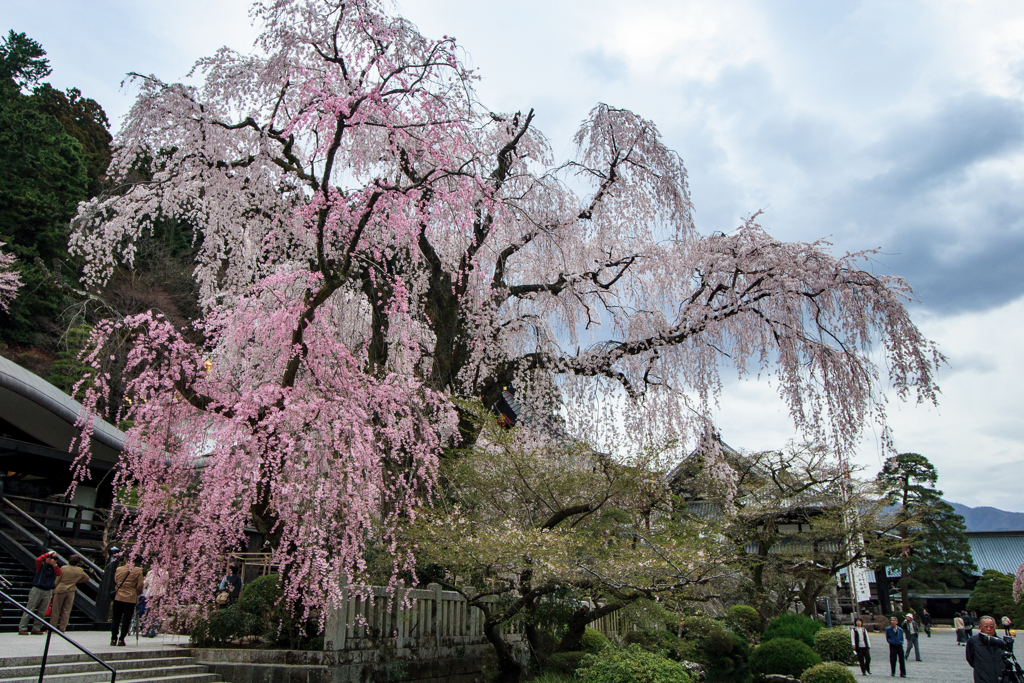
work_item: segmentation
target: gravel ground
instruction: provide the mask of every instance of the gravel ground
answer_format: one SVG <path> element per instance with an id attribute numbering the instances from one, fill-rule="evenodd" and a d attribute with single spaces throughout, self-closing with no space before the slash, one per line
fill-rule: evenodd
<path id="1" fill-rule="evenodd" d="M 973 683 L 973 671 L 966 661 L 963 647 L 956 644 L 955 631 L 947 628 L 933 629 L 931 639 L 921 633 L 920 638 L 921 662 L 915 661 L 913 650 L 907 662 L 907 680 L 927 681 L 929 683 Z M 872 676 L 866 678 L 889 677 L 888 647 L 885 641 L 884 633 L 871 633 L 872 653 Z M 861 677 L 859 666 L 855 666 L 850 668 L 856 676 Z M 899 669 L 897 664 L 897 679 L 899 675 Z"/>

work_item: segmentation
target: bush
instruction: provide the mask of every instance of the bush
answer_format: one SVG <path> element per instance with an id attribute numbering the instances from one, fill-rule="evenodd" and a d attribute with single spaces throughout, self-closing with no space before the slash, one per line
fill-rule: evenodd
<path id="1" fill-rule="evenodd" d="M 253 615 L 262 620 L 266 621 L 277 620 L 281 609 L 281 601 L 283 594 L 279 584 L 279 574 L 269 574 L 258 578 L 242 587 L 238 602 L 238 606 L 241 611 Z"/>
<path id="2" fill-rule="evenodd" d="M 829 662 L 814 666 L 804 671 L 800 678 L 801 683 L 856 683 L 856 679 L 847 667 L 835 662 Z"/>
<path id="3" fill-rule="evenodd" d="M 577 671 L 577 678 L 583 683 L 694 683 L 693 677 L 679 664 L 663 657 L 646 651 L 635 644 L 625 648 L 605 648 L 600 654 L 588 656 L 583 662 L 583 667 Z"/>
<path id="4" fill-rule="evenodd" d="M 790 638 L 778 638 L 763 643 L 754 650 L 750 658 L 750 668 L 755 676 L 763 676 L 771 674 L 787 675 L 798 677 L 806 670 L 821 663 L 819 656 L 803 641 Z"/>
<path id="5" fill-rule="evenodd" d="M 809 617 L 793 613 L 786 613 L 771 621 L 765 631 L 761 639 L 764 642 L 781 638 L 797 639 L 803 642 L 809 647 L 813 647 L 815 634 L 824 626 Z"/>
<path id="6" fill-rule="evenodd" d="M 680 656 L 681 642 L 674 633 L 664 630 L 660 631 L 650 630 L 628 631 L 623 639 L 625 645 L 635 644 L 647 651 L 657 654 L 670 659 L 678 660 Z"/>
<path id="7" fill-rule="evenodd" d="M 610 642 L 607 637 L 597 630 L 587 627 L 581 639 L 581 649 L 585 652 L 595 654 L 603 650 Z"/>
<path id="8" fill-rule="evenodd" d="M 708 673 L 708 682 L 713 683 L 747 683 L 751 677 L 749 667 L 750 650 L 748 642 L 740 635 L 720 628 L 712 630 L 704 640 L 704 647 Z"/>
<path id="9" fill-rule="evenodd" d="M 824 662 L 837 662 L 847 665 L 856 663 L 856 658 L 850 636 L 850 632 L 842 628 L 821 629 L 814 635 L 814 650 Z"/>
<path id="10" fill-rule="evenodd" d="M 568 676 L 575 676 L 576 671 L 581 667 L 582 660 L 586 657 L 590 656 L 591 653 L 579 651 L 571 651 L 567 652 L 557 652 L 548 656 L 544 668 L 546 672 Z"/>
<path id="11" fill-rule="evenodd" d="M 762 620 L 757 610 L 750 606 L 746 605 L 734 605 L 728 609 L 728 619 L 731 625 L 739 632 L 748 635 L 755 635 L 760 634 L 762 627 Z"/>
<path id="12" fill-rule="evenodd" d="M 189 632 L 190 644 L 196 647 L 218 647 L 223 646 L 235 639 L 253 635 L 256 628 L 255 620 L 252 615 L 242 613 L 235 605 L 227 608 L 212 610 L 193 624 Z"/>

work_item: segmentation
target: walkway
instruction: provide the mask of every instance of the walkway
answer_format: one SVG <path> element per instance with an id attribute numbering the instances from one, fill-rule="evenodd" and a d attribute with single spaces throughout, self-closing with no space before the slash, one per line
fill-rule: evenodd
<path id="1" fill-rule="evenodd" d="M 110 647 L 110 631 L 69 631 L 66 635 L 87 649 L 95 653 L 129 650 L 154 650 L 172 648 L 188 644 L 188 636 L 163 635 L 152 638 L 139 638 L 137 646 L 134 635 L 129 636 L 126 647 Z M 21 636 L 13 632 L 0 633 L 0 657 L 16 657 L 41 656 L 43 652 L 46 636 Z M 51 638 L 49 654 L 79 654 L 80 651 L 55 634 Z"/>
<path id="2" fill-rule="evenodd" d="M 926 681 L 930 683 L 973 683 L 973 671 L 966 661 L 964 655 L 964 648 L 956 644 L 955 631 L 947 628 L 933 629 L 931 639 L 921 632 L 920 643 L 922 662 L 915 661 L 913 650 L 907 663 L 907 680 Z M 871 633 L 872 651 L 872 676 L 863 678 L 869 680 L 889 677 L 888 647 L 885 641 L 884 633 Z M 860 673 L 858 665 L 850 668 L 859 679 Z M 897 679 L 900 673 L 897 665 Z"/>

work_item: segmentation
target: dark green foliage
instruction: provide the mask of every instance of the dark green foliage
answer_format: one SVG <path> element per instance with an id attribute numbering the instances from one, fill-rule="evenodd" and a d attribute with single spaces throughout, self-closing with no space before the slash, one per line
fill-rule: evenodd
<path id="1" fill-rule="evenodd" d="M 44 58 L 46 53 L 41 44 L 30 38 L 24 33 L 17 33 L 10 29 L 8 35 L 0 46 L 0 81 L 12 81 L 19 89 L 31 86 L 51 73 L 48 60 Z"/>
<path id="2" fill-rule="evenodd" d="M 994 617 L 999 627 L 1003 616 L 1009 616 L 1015 626 L 1024 624 L 1024 600 L 1019 604 L 1014 602 L 1012 592 L 1014 577 L 1010 574 L 1004 574 L 994 570 L 986 570 L 979 579 L 966 606 L 968 610 Z"/>
<path id="3" fill-rule="evenodd" d="M 544 667 L 545 671 L 558 674 L 570 676 L 574 676 L 577 669 L 580 668 L 582 660 L 590 655 L 590 653 L 579 651 L 570 651 L 568 652 L 557 652 L 550 655 L 547 659 Z"/>
<path id="4" fill-rule="evenodd" d="M 771 674 L 788 675 L 798 677 L 806 670 L 821 663 L 820 657 L 803 641 L 790 638 L 778 638 L 764 642 L 753 650 L 750 659 L 750 666 L 752 673 L 756 676 L 763 676 Z"/>
<path id="5" fill-rule="evenodd" d="M 665 630 L 649 630 L 628 631 L 624 637 L 625 644 L 635 644 L 650 652 L 675 660 L 679 660 L 682 641 L 672 632 Z"/>
<path id="6" fill-rule="evenodd" d="M 577 671 L 577 678 L 584 683 L 693 683 L 693 677 L 677 663 L 653 653 L 648 652 L 637 645 L 631 645 L 626 648 L 606 648 L 600 654 L 588 656 L 583 662 L 583 667 Z"/>
<path id="7" fill-rule="evenodd" d="M 190 631 L 190 644 L 196 647 L 221 647 L 231 642 L 254 634 L 256 628 L 255 617 L 250 614 L 243 613 L 235 604 L 230 607 L 211 611 L 203 618 L 194 623 Z"/>
<path id="8" fill-rule="evenodd" d="M 740 635 L 721 628 L 717 628 L 712 630 L 704 640 L 703 645 L 707 665 L 708 679 L 709 683 L 749 683 L 751 676 L 749 665 L 750 655 L 750 649 L 748 641 Z"/>
<path id="9" fill-rule="evenodd" d="M 728 609 L 728 620 L 733 629 L 748 636 L 760 634 L 762 629 L 762 621 L 760 615 L 755 608 L 748 605 L 734 605 Z"/>
<path id="10" fill-rule="evenodd" d="M 847 667 L 841 664 L 833 662 L 828 662 L 809 668 L 801 675 L 800 679 L 801 683 L 856 683 L 856 679 Z"/>
<path id="11" fill-rule="evenodd" d="M 47 82 L 35 88 L 32 96 L 39 111 L 53 117 L 59 121 L 67 134 L 78 140 L 81 146 L 81 152 L 86 165 L 86 172 L 89 180 L 88 197 L 94 197 L 101 191 L 103 179 L 110 161 L 112 152 L 110 145 L 112 138 L 109 132 L 109 123 L 103 109 L 95 100 L 84 98 L 77 88 L 68 89 L 66 93 L 54 88 Z"/>
<path id="12" fill-rule="evenodd" d="M 608 638 L 598 631 L 587 626 L 581 640 L 581 649 L 585 652 L 597 654 L 608 646 L 609 642 Z"/>
<path id="13" fill-rule="evenodd" d="M 79 355 L 86 346 L 93 328 L 87 325 L 80 325 L 69 329 L 63 339 L 55 360 L 51 366 L 48 380 L 54 385 L 66 392 L 70 393 L 76 383 L 84 377 L 89 370 L 86 365 L 79 360 Z M 76 399 L 81 400 L 80 394 Z"/>
<path id="14" fill-rule="evenodd" d="M 255 616 L 269 625 L 270 621 L 278 621 L 282 612 L 281 601 L 283 594 L 279 587 L 279 574 L 269 574 L 258 578 L 243 586 L 238 601 L 239 610 Z"/>
<path id="15" fill-rule="evenodd" d="M 803 642 L 809 647 L 813 647 L 816 633 L 824 627 L 820 624 L 807 616 L 794 613 L 784 613 L 770 622 L 762 637 L 762 642 L 778 639 L 795 639 Z"/>
<path id="16" fill-rule="evenodd" d="M 856 656 L 851 641 L 850 632 L 843 628 L 820 629 L 814 636 L 814 650 L 824 662 L 836 662 L 848 665 L 856 664 Z"/>

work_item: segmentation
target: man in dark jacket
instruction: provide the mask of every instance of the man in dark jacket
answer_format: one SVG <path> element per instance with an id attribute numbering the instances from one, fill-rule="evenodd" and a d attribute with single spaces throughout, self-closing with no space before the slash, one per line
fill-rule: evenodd
<path id="1" fill-rule="evenodd" d="M 984 616 L 980 619 L 979 632 L 968 639 L 965 652 L 967 661 L 974 670 L 974 683 L 999 683 L 1004 667 L 1002 654 L 1005 650 L 994 642 L 998 640 L 1000 645 L 1003 642 L 995 637 L 996 624 L 992 617 Z"/>
<path id="2" fill-rule="evenodd" d="M 912 649 L 915 649 L 915 660 L 921 662 L 919 643 L 919 633 L 917 625 L 912 614 L 908 612 L 902 625 L 905 635 L 906 647 L 905 656 L 908 660 Z"/>
<path id="3" fill-rule="evenodd" d="M 905 639 L 903 630 L 900 626 L 896 617 L 891 617 L 890 622 L 890 626 L 886 628 L 886 638 L 889 648 L 891 672 L 894 677 L 898 660 L 900 672 L 900 677 L 906 678 L 906 670 L 904 650 L 903 650 Z"/>
<path id="4" fill-rule="evenodd" d="M 56 577 L 61 575 L 62 571 L 57 564 L 55 551 L 47 551 L 35 559 L 35 572 L 27 603 L 27 609 L 39 617 L 45 617 L 45 613 L 55 587 Z M 28 613 L 23 613 L 19 626 L 19 635 L 28 635 L 27 627 L 31 618 Z M 42 619 L 36 619 L 32 625 L 32 635 L 42 634 L 44 628 Z"/>
<path id="5" fill-rule="evenodd" d="M 931 628 L 932 620 L 930 614 L 926 608 L 923 612 L 921 620 L 922 621 L 923 629 L 928 637 L 931 638 Z"/>

